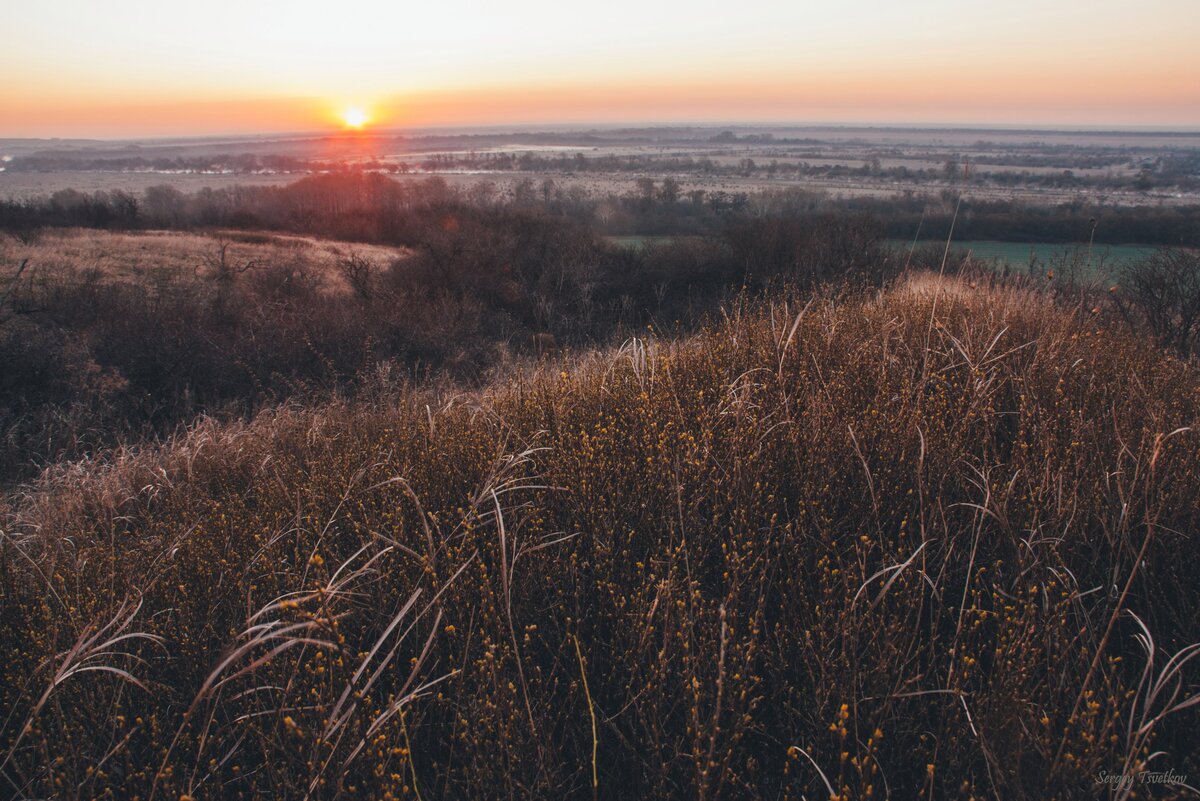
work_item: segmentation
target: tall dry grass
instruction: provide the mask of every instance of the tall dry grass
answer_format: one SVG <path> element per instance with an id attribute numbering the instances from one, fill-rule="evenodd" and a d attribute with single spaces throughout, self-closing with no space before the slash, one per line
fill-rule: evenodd
<path id="1" fill-rule="evenodd" d="M 733 303 L 709 330 L 677 342 L 632 340 L 620 349 L 543 365 L 489 390 L 458 396 L 406 390 L 371 404 L 276 410 L 244 425 L 203 424 L 164 449 L 115 453 L 106 466 L 62 470 L 10 503 L 0 547 L 0 640 L 8 657 L 0 676 L 0 759 L 4 795 L 25 797 L 212 798 L 1065 798 L 1182 793 L 1181 787 L 1097 785 L 1099 773 L 1200 772 L 1195 699 L 1200 605 L 1190 561 L 1200 517 L 1200 378 L 1191 366 L 1088 316 L 1065 312 L 1037 292 L 918 277 L 882 294 Z"/>

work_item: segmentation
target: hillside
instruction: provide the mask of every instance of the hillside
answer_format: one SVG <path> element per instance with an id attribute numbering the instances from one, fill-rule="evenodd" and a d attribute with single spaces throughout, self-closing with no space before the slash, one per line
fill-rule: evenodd
<path id="1" fill-rule="evenodd" d="M 217 230 L 201 233 L 167 230 L 117 232 L 83 228 L 65 228 L 39 232 L 34 242 L 4 241 L 5 261 L 14 265 L 26 260 L 45 272 L 93 271 L 108 278 L 136 283 L 152 274 L 162 283 L 178 276 L 192 277 L 217 270 L 223 265 L 230 270 L 245 271 L 267 265 L 290 263 L 297 272 L 313 272 L 333 290 L 349 291 L 339 266 L 352 255 L 382 264 L 408 254 L 404 249 L 323 240 L 312 237 L 255 232 Z"/>
<path id="2" fill-rule="evenodd" d="M 1167 659 L 1200 640 L 1200 603 L 1190 562 L 1200 518 L 1200 376 L 1190 364 L 1091 316 L 1068 313 L 1037 293 L 916 275 L 881 293 L 733 302 L 709 328 L 680 340 L 632 340 L 622 347 L 519 368 L 478 392 L 403 390 L 317 407 L 278 407 L 246 423 L 200 423 L 171 443 L 59 467 L 7 503 L 0 542 L 0 710 L 0 793 L 31 797 L 200 798 L 1093 798 L 1098 775 L 1153 768 L 1200 773 L 1195 707 L 1166 714 L 1195 688 L 1196 663 Z"/>

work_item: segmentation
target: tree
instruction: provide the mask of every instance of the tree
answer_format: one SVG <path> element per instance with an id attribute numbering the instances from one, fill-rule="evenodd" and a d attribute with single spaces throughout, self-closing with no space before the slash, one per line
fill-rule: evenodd
<path id="1" fill-rule="evenodd" d="M 185 216 L 185 208 L 186 200 L 182 192 L 174 186 L 168 185 L 157 185 L 146 188 L 144 195 L 144 203 L 147 215 L 155 224 L 167 227 L 180 227 Z"/>
<path id="2" fill-rule="evenodd" d="M 640 194 L 643 200 L 647 202 L 654 200 L 655 195 L 655 189 L 656 185 L 654 179 L 647 177 L 639 177 L 636 182 Z"/>
<path id="3" fill-rule="evenodd" d="M 515 203 L 519 205 L 533 205 L 536 199 L 533 181 L 528 178 L 523 178 L 514 186 L 513 195 Z"/>
<path id="4" fill-rule="evenodd" d="M 663 202 L 669 204 L 674 204 L 679 199 L 681 188 L 679 183 L 675 178 L 668 176 L 663 181 L 660 191 L 660 197 Z"/>
<path id="5" fill-rule="evenodd" d="M 118 216 L 125 223 L 131 225 L 136 223 L 139 213 L 139 201 L 132 193 L 122 190 L 115 190 L 110 193 L 110 200 Z"/>

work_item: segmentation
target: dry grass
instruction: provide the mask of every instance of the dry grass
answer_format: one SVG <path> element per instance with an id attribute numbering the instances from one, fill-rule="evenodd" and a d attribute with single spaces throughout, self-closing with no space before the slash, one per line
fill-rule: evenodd
<path id="1" fill-rule="evenodd" d="M 1200 517 L 1200 380 L 1194 367 L 1028 292 L 921 280 L 872 297 L 733 305 L 712 329 L 677 343 L 632 341 L 618 350 L 545 365 L 484 392 L 455 396 L 407 391 L 375 405 L 273 411 L 244 426 L 202 425 L 163 450 L 115 454 L 108 467 L 63 472 L 12 503 L 0 548 L 0 640 L 9 656 L 0 676 L 0 756 L 5 795 L 69 798 L 631 798 L 1090 798 L 1108 791 L 1094 783 L 1097 772 L 1198 771 L 1193 643 L 1200 641 L 1200 603 L 1188 562 Z"/>
<path id="2" fill-rule="evenodd" d="M 383 266 L 410 253 L 406 249 L 365 244 L 353 244 L 310 237 L 258 232 L 216 231 L 196 234 L 176 231 L 116 232 L 77 228 L 73 229 L 52 229 L 40 232 L 34 242 L 25 243 L 12 239 L 0 239 L 2 258 L 0 281 L 5 278 L 9 267 L 27 259 L 37 269 L 53 272 L 64 270 L 95 270 L 110 280 L 140 281 L 159 273 L 210 273 L 215 260 L 219 259 L 221 244 L 227 244 L 227 260 L 236 265 L 254 264 L 261 267 L 282 264 L 299 267 L 319 273 L 328 289 L 340 291 L 347 290 L 339 264 L 348 256 L 355 254 Z"/>

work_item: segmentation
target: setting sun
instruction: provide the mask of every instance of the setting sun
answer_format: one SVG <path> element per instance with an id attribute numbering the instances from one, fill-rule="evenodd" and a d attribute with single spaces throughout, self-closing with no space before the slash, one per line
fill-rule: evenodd
<path id="1" fill-rule="evenodd" d="M 361 108 L 353 107 L 344 110 L 341 115 L 344 123 L 347 127 L 355 130 L 360 130 L 364 127 L 368 120 L 366 112 Z"/>

